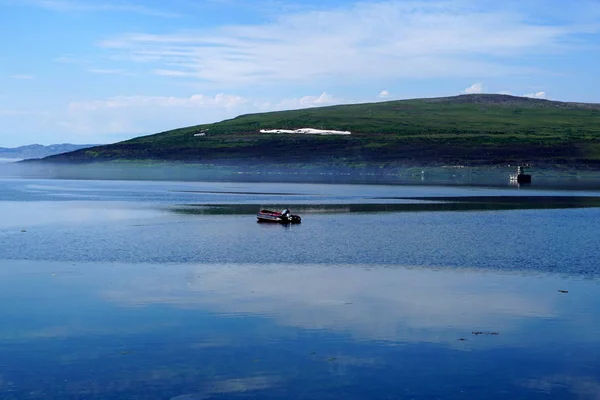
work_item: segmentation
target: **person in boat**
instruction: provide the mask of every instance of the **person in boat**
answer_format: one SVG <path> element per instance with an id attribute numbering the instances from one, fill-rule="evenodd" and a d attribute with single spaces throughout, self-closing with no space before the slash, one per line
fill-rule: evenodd
<path id="1" fill-rule="evenodd" d="M 285 209 L 281 212 L 282 216 L 289 217 L 291 213 L 290 214 L 290 210 L 286 208 L 287 209 Z"/>

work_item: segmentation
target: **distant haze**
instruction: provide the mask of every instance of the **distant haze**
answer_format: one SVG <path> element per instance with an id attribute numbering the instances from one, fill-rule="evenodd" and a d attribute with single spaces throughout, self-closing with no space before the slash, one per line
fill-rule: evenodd
<path id="1" fill-rule="evenodd" d="M 23 159 L 15 158 L 0 158 L 0 163 L 7 163 L 16 162 L 21 160 Z"/>
<path id="2" fill-rule="evenodd" d="M 26 159 L 32 159 L 43 158 L 49 156 L 91 147 L 96 146 L 91 144 L 86 145 L 66 144 L 57 144 L 46 146 L 36 144 L 23 146 L 13 148 L 4 148 L 0 147 L 0 162 L 11 162 Z"/>

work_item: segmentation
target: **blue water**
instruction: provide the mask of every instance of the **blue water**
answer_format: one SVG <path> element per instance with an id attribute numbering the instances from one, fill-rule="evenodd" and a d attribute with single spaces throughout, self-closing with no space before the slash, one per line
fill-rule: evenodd
<path id="1" fill-rule="evenodd" d="M 600 241 L 600 209 L 594 205 L 600 193 L 477 188 L 404 186 L 27 180 L 10 179 L 0 181 L 0 399 L 340 399 L 397 399 L 550 398 L 597 399 L 600 395 Z M 303 224 L 288 226 L 256 223 L 255 213 L 263 206 L 288 207 L 302 216 Z M 456 209 L 462 198 L 469 198 L 466 208 Z"/>

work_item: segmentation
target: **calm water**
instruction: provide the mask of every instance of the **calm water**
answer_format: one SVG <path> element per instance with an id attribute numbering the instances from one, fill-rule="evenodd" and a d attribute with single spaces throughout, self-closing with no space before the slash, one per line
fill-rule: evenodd
<path id="1" fill-rule="evenodd" d="M 177 399 L 475 399 L 600 398 L 600 193 L 447 187 L 38 180 L 0 179 L 0 399 Z M 255 223 L 258 208 L 286 206 L 302 215 L 302 225 L 286 226 Z"/>

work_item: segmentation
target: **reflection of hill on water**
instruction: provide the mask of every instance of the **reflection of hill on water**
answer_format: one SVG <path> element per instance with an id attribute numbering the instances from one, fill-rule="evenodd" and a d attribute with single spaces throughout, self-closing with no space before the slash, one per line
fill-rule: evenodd
<path id="1" fill-rule="evenodd" d="M 292 203 L 276 204 L 190 204 L 173 207 L 172 211 L 182 214 L 227 215 L 240 215 L 256 213 L 260 208 L 278 209 L 290 206 L 296 213 L 354 213 L 409 212 L 456 211 L 514 210 L 525 209 L 555 209 L 600 207 L 600 197 L 591 196 L 462 196 L 460 197 L 395 197 L 381 198 L 377 200 L 386 200 L 395 202 L 379 203 L 325 204 L 296 204 Z"/>
<path id="2" fill-rule="evenodd" d="M 56 164 L 29 160 L 12 165 L 13 175 L 25 178 L 62 179 L 159 181 L 265 183 L 354 184 L 384 185 L 447 186 L 511 188 L 509 176 L 515 172 L 514 166 L 488 167 L 402 165 L 394 163 L 386 166 L 376 165 L 353 166 L 347 165 L 303 164 L 286 166 L 266 164 L 262 165 L 252 165 L 241 162 L 233 162 L 229 164 L 176 163 L 162 162 L 128 162 L 73 164 Z M 600 171 L 592 170 L 545 168 L 537 166 L 528 170 L 533 180 L 529 188 L 538 189 L 600 190 Z"/>

